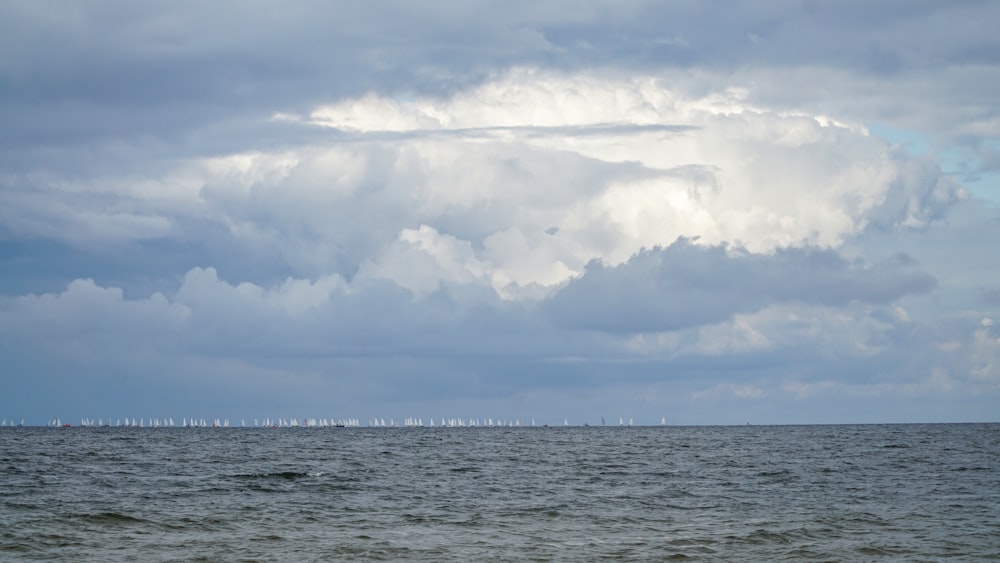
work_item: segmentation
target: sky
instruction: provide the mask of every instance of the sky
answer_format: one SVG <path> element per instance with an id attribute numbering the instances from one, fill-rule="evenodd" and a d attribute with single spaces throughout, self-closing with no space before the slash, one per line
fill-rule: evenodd
<path id="1" fill-rule="evenodd" d="M 55 418 L 359 418 L 484 418 L 577 424 L 633 419 L 636 424 L 775 424 L 1000 421 L 1000 139 L 1000 3 L 987 1 L 517 1 L 375 1 L 56 2 L 0 2 L 0 418 L 41 425 Z"/>

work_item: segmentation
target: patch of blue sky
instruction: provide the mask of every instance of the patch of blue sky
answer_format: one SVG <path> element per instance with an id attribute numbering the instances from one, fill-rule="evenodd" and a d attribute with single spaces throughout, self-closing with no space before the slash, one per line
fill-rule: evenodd
<path id="1" fill-rule="evenodd" d="M 953 177 L 969 190 L 973 196 L 996 203 L 1000 203 L 1000 170 L 991 170 L 978 154 L 968 148 L 951 144 L 945 145 L 937 142 L 929 135 L 914 131 L 896 128 L 881 124 L 868 124 L 868 129 L 870 133 L 887 141 L 914 156 L 929 156 L 939 162 L 943 171 Z M 1000 151 L 1000 141 L 993 141 L 988 149 L 995 152 Z"/>

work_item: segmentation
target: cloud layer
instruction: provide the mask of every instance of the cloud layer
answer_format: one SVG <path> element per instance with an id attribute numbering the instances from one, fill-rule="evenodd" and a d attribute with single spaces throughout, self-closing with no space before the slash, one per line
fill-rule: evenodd
<path id="1" fill-rule="evenodd" d="M 702 5 L 517 3 L 499 12 L 489 3 L 448 7 L 388 3 L 376 9 L 304 3 L 291 8 L 175 5 L 131 8 L 114 2 L 64 9 L 32 4 L 0 7 L 0 69 L 4 131 L 0 133 L 1 360 L 19 373 L 38 374 L 0 408 L 106 409 L 114 401 L 180 407 L 187 401 L 248 416 L 257 408 L 506 409 L 527 417 L 562 401 L 566 415 L 630 408 L 656 421 L 669 409 L 691 422 L 726 422 L 742 408 L 782 421 L 842 421 L 834 408 L 810 414 L 812 404 L 886 401 L 893 406 L 879 420 L 980 418 L 999 401 L 996 267 L 991 242 L 1000 232 L 995 206 L 980 198 L 996 149 L 997 40 L 985 24 L 997 9 L 986 3 L 841 5 L 835 10 L 815 1 L 710 9 Z M 922 151 L 881 132 L 909 131 L 927 145 Z"/>

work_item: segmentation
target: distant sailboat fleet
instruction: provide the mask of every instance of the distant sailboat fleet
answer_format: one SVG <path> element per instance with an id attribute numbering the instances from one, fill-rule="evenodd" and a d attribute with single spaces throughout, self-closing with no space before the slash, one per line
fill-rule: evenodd
<path id="1" fill-rule="evenodd" d="M 366 426 L 372 428 L 449 428 L 536 427 L 535 419 L 525 420 L 518 418 L 467 418 L 445 417 L 424 419 L 419 417 L 405 417 L 401 419 L 378 417 L 370 418 L 364 426 L 359 418 L 285 418 L 281 417 L 253 419 L 248 425 L 247 419 L 241 419 L 238 425 L 231 423 L 229 418 L 216 418 L 192 417 L 182 417 L 179 423 L 172 417 L 127 417 L 114 419 L 108 418 L 84 418 L 75 426 L 89 428 L 168 428 L 172 427 L 191 428 L 228 428 L 233 427 L 250 428 L 358 428 Z M 0 419 L 0 427 L 25 427 L 24 419 L 12 419 Z M 74 427 L 72 423 L 63 422 L 59 417 L 49 420 L 47 427 Z M 634 427 L 634 421 L 631 417 L 626 424 L 624 417 L 619 417 L 618 427 Z M 571 427 L 569 419 L 564 417 L 562 427 Z M 659 426 L 668 426 L 664 416 L 660 421 Z M 601 417 L 601 426 L 607 426 L 604 417 Z M 579 426 L 590 427 L 590 423 L 585 422 Z"/>

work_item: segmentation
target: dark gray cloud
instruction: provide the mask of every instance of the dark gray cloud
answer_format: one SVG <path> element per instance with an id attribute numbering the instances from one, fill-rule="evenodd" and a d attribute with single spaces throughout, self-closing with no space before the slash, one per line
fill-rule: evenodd
<path id="1" fill-rule="evenodd" d="M 641 252 L 624 264 L 611 267 L 592 262 L 581 277 L 572 281 L 545 305 L 549 312 L 561 326 L 615 332 L 673 331 L 727 320 L 737 313 L 748 313 L 776 303 L 794 302 L 838 307 L 854 301 L 876 304 L 886 304 L 905 295 L 930 291 L 935 285 L 934 277 L 914 269 L 904 257 L 892 262 L 872 265 L 848 261 L 833 251 L 805 249 L 781 249 L 770 255 L 750 254 L 722 246 L 706 247 L 682 239 L 669 246 Z"/>
<path id="2" fill-rule="evenodd" d="M 1000 307 L 1000 289 L 994 288 L 990 288 L 988 289 L 982 289 L 980 295 L 980 300 L 985 304 L 992 307 Z"/>

